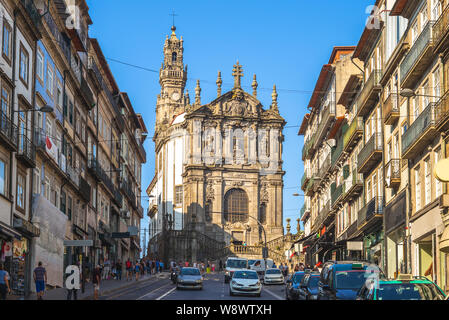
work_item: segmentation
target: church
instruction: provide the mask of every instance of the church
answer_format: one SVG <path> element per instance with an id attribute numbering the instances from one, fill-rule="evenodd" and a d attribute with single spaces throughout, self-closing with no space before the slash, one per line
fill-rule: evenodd
<path id="1" fill-rule="evenodd" d="M 171 35 L 166 38 L 163 50 L 164 58 L 160 71 L 161 92 L 157 97 L 155 130 L 153 140 L 155 144 L 155 174 L 147 190 L 149 198 L 149 242 L 148 253 L 159 253 L 162 241 L 169 241 L 160 234 L 168 231 L 181 237 L 184 230 L 194 230 L 207 242 L 251 246 L 283 236 L 283 178 L 282 159 L 283 129 L 286 123 L 279 113 L 277 87 L 273 87 L 271 106 L 265 109 L 257 98 L 258 83 L 255 74 L 251 85 L 253 91 L 251 95 L 242 89 L 243 67 L 237 62 L 232 71 L 234 86 L 230 92 L 222 93 L 222 81 L 220 71 L 217 80 L 217 99 L 205 104 L 201 100 L 201 89 L 199 79 L 196 84 L 194 99 L 190 99 L 189 92 L 185 89 L 187 78 L 187 68 L 183 60 L 183 38 L 178 38 L 173 25 Z"/>

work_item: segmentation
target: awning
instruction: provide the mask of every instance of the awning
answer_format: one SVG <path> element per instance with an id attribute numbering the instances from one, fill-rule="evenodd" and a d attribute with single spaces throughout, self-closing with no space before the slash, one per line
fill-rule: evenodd
<path id="1" fill-rule="evenodd" d="M 309 235 L 298 240 L 293 243 L 294 244 L 300 243 L 304 243 L 306 241 L 314 238 L 315 236 L 316 238 L 316 233 L 313 233 Z"/>
<path id="2" fill-rule="evenodd" d="M 2 233 L 10 237 L 17 238 L 15 239 L 21 240 L 22 238 L 21 234 L 20 233 L 16 231 L 12 228 L 1 222 L 0 223 L 0 233 Z"/>

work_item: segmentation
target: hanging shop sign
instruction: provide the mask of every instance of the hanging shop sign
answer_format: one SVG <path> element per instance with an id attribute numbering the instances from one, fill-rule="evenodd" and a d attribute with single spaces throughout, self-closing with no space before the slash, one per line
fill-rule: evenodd
<path id="1" fill-rule="evenodd" d="M 362 251 L 363 249 L 363 241 L 347 241 L 346 246 L 347 244 L 347 250 L 354 251 Z"/>
<path id="2" fill-rule="evenodd" d="M 64 246 L 69 247 L 86 247 L 93 246 L 93 240 L 64 240 Z"/>
<path id="3" fill-rule="evenodd" d="M 40 235 L 40 229 L 32 224 L 32 223 L 19 217 L 14 217 L 13 224 L 14 228 L 27 234 L 31 235 L 33 237 L 39 237 Z"/>

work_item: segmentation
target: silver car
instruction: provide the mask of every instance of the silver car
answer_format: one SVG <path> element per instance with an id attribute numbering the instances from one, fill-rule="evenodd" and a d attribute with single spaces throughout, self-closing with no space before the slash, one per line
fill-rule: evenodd
<path id="1" fill-rule="evenodd" d="M 203 277 L 201 274 L 198 268 L 186 267 L 182 268 L 178 276 L 177 277 L 176 283 L 176 287 L 178 290 L 182 288 L 197 289 L 203 290 Z"/>

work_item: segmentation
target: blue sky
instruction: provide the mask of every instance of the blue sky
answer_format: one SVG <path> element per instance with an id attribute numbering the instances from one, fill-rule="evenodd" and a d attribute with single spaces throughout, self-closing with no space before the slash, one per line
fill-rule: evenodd
<path id="1" fill-rule="evenodd" d="M 260 0 L 228 0 L 224 1 L 208 0 L 174 1 L 150 0 L 87 0 L 93 22 L 90 31 L 90 37 L 98 39 L 104 54 L 108 58 L 151 69 L 159 70 L 163 57 L 162 50 L 165 37 L 170 34 L 172 19 L 170 15 L 174 10 L 177 15 L 176 19 L 177 35 L 184 38 L 184 63 L 188 65 L 188 78 L 187 87 L 193 99 L 196 79 L 202 80 L 202 104 L 212 101 L 216 96 L 215 83 L 218 69 L 223 73 L 223 93 L 233 88 L 232 68 L 237 60 L 243 65 L 244 75 L 241 86 L 248 86 L 245 91 L 252 92 L 251 85 L 253 74 L 257 75 L 259 86 L 258 98 L 266 108 L 271 104 L 271 92 L 273 84 L 277 85 L 280 114 L 287 120 L 287 127 L 300 125 L 321 67 L 328 62 L 333 46 L 357 45 L 367 18 L 366 9 L 374 0 L 321 0 L 317 1 L 291 0 L 268 1 Z M 160 91 L 158 74 L 131 67 L 109 60 L 110 67 L 121 90 L 128 93 L 136 112 L 143 115 L 149 134 L 145 147 L 147 151 L 147 162 L 142 171 L 143 196 L 153 176 L 154 170 L 154 144 L 150 138 L 154 132 L 156 96 Z M 284 129 L 285 138 L 283 160 L 286 173 L 284 180 L 284 219 L 292 218 L 292 232 L 296 232 L 296 221 L 303 203 L 303 197 L 292 197 L 293 193 L 303 194 L 299 186 L 303 171 L 302 155 L 303 137 L 298 136 L 298 126 Z M 148 206 L 147 198 L 142 198 L 145 211 Z M 146 216 L 141 228 L 149 226 Z"/>

